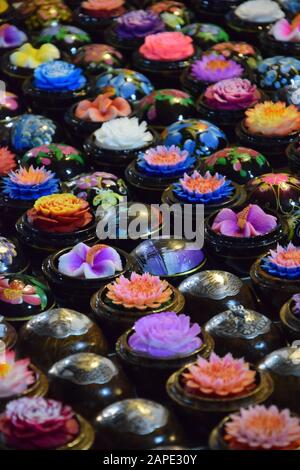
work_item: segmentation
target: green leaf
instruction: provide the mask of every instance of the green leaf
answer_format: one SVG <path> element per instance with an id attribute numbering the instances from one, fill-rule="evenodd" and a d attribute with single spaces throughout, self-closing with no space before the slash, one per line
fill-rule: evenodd
<path id="1" fill-rule="evenodd" d="M 217 163 L 221 165 L 226 165 L 227 163 L 227 159 L 223 157 L 219 157 L 221 158 L 218 158 Z"/>
<path id="2" fill-rule="evenodd" d="M 84 166 L 85 162 L 83 158 L 80 154 L 70 154 L 69 153 L 68 158 L 72 160 L 77 161 Z"/>

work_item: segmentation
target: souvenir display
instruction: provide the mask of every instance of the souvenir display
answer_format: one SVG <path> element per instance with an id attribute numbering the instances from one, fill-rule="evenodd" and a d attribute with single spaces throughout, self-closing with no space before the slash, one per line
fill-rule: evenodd
<path id="1" fill-rule="evenodd" d="M 100 457 L 102 465 L 194 464 L 194 450 L 300 450 L 300 348 L 300 90 L 300 0 L 0 0 L 0 450 L 93 450 L 84 456 L 85 463 Z M 116 450 L 142 451 L 141 458 L 118 456 Z M 163 451 L 177 451 L 172 455 L 161 455 Z"/>

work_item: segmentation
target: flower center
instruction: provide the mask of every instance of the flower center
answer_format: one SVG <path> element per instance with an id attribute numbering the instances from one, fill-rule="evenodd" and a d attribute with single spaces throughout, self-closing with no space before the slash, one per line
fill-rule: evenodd
<path id="1" fill-rule="evenodd" d="M 245 208 L 244 208 L 238 216 L 237 222 L 238 226 L 241 230 L 243 230 L 247 222 L 249 212 L 250 208 L 249 206 Z"/>
<path id="2" fill-rule="evenodd" d="M 289 262 L 293 262 L 291 263 L 296 265 L 300 265 L 300 250 L 292 250 L 294 251 L 289 251 L 284 253 L 280 253 L 276 258 L 277 263 L 285 265 L 288 261 L 288 264 L 291 265 Z"/>
<path id="3" fill-rule="evenodd" d="M 267 435 L 271 436 L 274 435 L 274 432 L 278 433 L 279 432 L 283 429 L 284 425 L 280 416 L 263 415 L 261 416 L 255 416 L 249 419 L 248 424 L 250 429 L 256 429 L 260 434 L 260 431 L 263 435 Z"/>
<path id="4" fill-rule="evenodd" d="M 86 256 L 86 262 L 91 265 L 93 264 L 94 259 L 96 255 L 97 254 L 105 248 L 106 248 L 106 246 L 102 244 L 98 244 L 90 248 Z"/>
<path id="5" fill-rule="evenodd" d="M 151 158 L 151 163 L 157 165 L 169 165 L 171 166 L 176 164 L 184 160 L 184 158 L 179 155 L 175 152 L 169 152 L 165 154 L 157 154 Z"/>
<path id="6" fill-rule="evenodd" d="M 208 180 L 203 178 L 200 176 L 196 178 L 195 179 L 191 178 L 186 181 L 185 182 L 184 186 L 189 190 L 195 192 L 202 193 L 200 194 L 205 194 L 209 192 L 213 192 L 219 188 L 222 184 L 223 183 L 221 180 L 213 179 Z"/>
<path id="7" fill-rule="evenodd" d="M 3 290 L 4 297 L 9 300 L 15 300 L 19 298 L 22 293 L 22 290 L 20 289 L 15 289 L 7 288 Z"/>
<path id="8" fill-rule="evenodd" d="M 215 59 L 217 60 L 213 60 L 207 63 L 207 68 L 213 71 L 222 70 L 224 70 L 228 68 L 229 67 L 229 63 L 223 60 L 219 60 Z"/>
<path id="9" fill-rule="evenodd" d="M 1 364 L 0 362 L 0 379 L 3 378 L 5 378 L 8 374 L 12 367 L 8 364 L 7 363 L 3 363 Z"/>

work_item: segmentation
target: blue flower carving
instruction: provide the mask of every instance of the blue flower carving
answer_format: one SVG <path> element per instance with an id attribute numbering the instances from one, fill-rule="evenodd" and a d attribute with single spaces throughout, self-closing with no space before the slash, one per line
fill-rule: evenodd
<path id="1" fill-rule="evenodd" d="M 64 61 L 57 60 L 44 63 L 35 69 L 34 74 L 34 84 L 37 89 L 50 92 L 62 92 L 80 90 L 86 85 L 87 79 L 84 77 L 82 69 L 74 65 Z"/>

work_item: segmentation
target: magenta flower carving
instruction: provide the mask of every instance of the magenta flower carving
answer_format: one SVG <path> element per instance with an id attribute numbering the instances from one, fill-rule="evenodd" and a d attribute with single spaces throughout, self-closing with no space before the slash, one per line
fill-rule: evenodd
<path id="1" fill-rule="evenodd" d="M 237 77 L 241 77 L 244 71 L 243 67 L 239 64 L 233 60 L 226 59 L 224 56 L 220 55 L 212 54 L 204 55 L 200 60 L 195 61 L 191 68 L 191 73 L 194 79 L 201 81 L 213 83 L 223 80 L 232 78 Z"/>
<path id="2" fill-rule="evenodd" d="M 116 250 L 106 245 L 100 244 L 90 247 L 83 243 L 79 243 L 67 253 L 59 257 L 58 268 L 61 273 L 74 278 L 91 279 L 102 278 L 114 275 L 118 271 L 122 271 L 122 262 L 120 256 Z"/>
<path id="3" fill-rule="evenodd" d="M 197 323 L 190 325 L 190 317 L 184 314 L 178 315 L 174 312 L 165 312 L 161 313 L 148 315 L 138 320 L 134 325 L 135 333 L 129 339 L 129 345 L 133 350 L 150 356 L 156 358 L 173 358 L 179 356 L 186 355 L 195 351 L 201 346 L 202 342 L 200 337 L 201 329 Z"/>
<path id="4" fill-rule="evenodd" d="M 213 223 L 212 228 L 215 232 L 226 236 L 239 237 L 250 237 L 263 235 L 272 231 L 277 225 L 277 218 L 264 212 L 259 206 L 250 204 L 240 212 L 236 214 L 232 209 L 222 209 L 216 217 Z"/>

